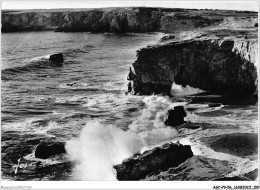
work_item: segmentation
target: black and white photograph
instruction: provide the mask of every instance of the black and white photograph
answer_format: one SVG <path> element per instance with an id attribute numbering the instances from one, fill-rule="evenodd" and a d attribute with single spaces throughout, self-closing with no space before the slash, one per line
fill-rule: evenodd
<path id="1" fill-rule="evenodd" d="M 134 188 L 131 184 L 136 184 L 140 188 L 164 188 L 167 180 L 168 189 L 176 189 L 187 188 L 190 182 L 189 189 L 259 189 L 258 166 L 258 85 L 259 65 L 258 42 L 258 17 L 259 1 L 220 1 L 120 0 L 96 1 L 70 0 L 53 1 L 1 0 L 1 189 L 43 189 L 48 182 L 59 182 L 62 186 L 52 188 L 65 189 L 71 187 L 78 188 L 83 180 L 86 185 L 80 188 L 89 188 L 88 181 L 101 186 L 102 180 L 104 188 L 113 188 L 109 185 L 112 180 L 115 189 L 117 184 L 122 188 Z M 76 185 L 66 185 L 65 181 Z M 207 182 L 206 186 L 199 185 Z"/>

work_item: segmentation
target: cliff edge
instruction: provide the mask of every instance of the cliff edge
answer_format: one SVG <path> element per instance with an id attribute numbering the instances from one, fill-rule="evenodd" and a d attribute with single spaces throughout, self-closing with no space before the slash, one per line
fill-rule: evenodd
<path id="1" fill-rule="evenodd" d="M 224 18 L 231 16 L 243 16 L 248 15 L 256 18 L 258 13 L 245 11 L 211 10 L 185 9 L 135 7 L 128 7 L 126 8 L 110 8 L 88 9 L 75 9 L 45 10 L 2 10 L 1 17 L 2 25 L 1 32 L 35 31 L 54 30 L 58 32 L 91 32 L 95 33 L 102 32 L 108 32 L 121 33 L 130 32 L 134 33 L 163 31 L 164 32 L 170 32 L 178 30 L 192 30 L 198 28 L 208 27 L 216 25 L 223 22 Z"/>
<path id="2" fill-rule="evenodd" d="M 170 35 L 163 37 L 158 44 L 140 49 L 137 53 L 137 59 L 132 65 L 128 77 L 131 83 L 129 87 L 133 94 L 160 94 L 175 95 L 171 93 L 172 83 L 184 86 L 188 85 L 192 87 L 219 94 L 225 94 L 237 97 L 245 97 L 252 96 L 257 97 L 258 88 L 257 90 L 258 80 L 257 76 L 258 68 L 258 45 L 257 28 L 250 26 L 253 18 L 236 19 L 232 18 L 214 28 L 207 30 L 200 30 L 176 32 Z M 247 26 L 243 26 L 246 22 Z"/>

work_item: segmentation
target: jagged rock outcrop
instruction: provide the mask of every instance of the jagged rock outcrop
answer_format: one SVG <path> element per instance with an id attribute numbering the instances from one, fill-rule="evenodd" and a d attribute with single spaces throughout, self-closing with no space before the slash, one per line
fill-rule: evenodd
<path id="1" fill-rule="evenodd" d="M 182 9 L 157 8 L 139 7 L 129 7 L 127 8 L 109 8 L 72 10 L 55 10 L 15 11 L 3 10 L 1 14 L 2 18 L 2 32 L 34 31 L 51 30 L 58 32 L 95 32 L 93 33 L 102 32 L 113 32 L 118 33 L 133 32 L 153 32 L 157 31 L 172 32 L 178 30 L 191 30 L 197 28 L 202 28 L 208 26 L 212 26 L 222 22 L 225 17 L 230 16 L 234 17 L 247 15 L 248 16 L 257 16 L 257 12 L 240 12 L 234 11 L 212 10 Z"/>
<path id="2" fill-rule="evenodd" d="M 117 170 L 117 179 L 125 181 L 130 180 L 139 180 L 143 179 L 148 175 L 154 172 L 162 171 L 166 171 L 171 167 L 176 167 L 187 160 L 187 159 L 192 157 L 193 153 L 189 145 L 175 144 L 171 143 L 167 143 L 160 147 L 157 147 L 151 150 L 146 151 L 140 155 L 136 155 L 126 160 L 121 164 L 113 167 Z"/>
<path id="3" fill-rule="evenodd" d="M 257 89 L 258 45 L 257 40 L 233 39 L 222 39 L 215 37 L 208 37 L 204 35 L 187 40 L 179 40 L 167 42 L 163 42 L 153 46 L 149 46 L 138 51 L 137 54 L 137 59 L 132 65 L 128 78 L 132 83 L 132 94 L 145 94 L 162 93 L 170 95 L 172 83 L 180 84 L 184 86 L 189 85 L 196 88 L 221 94 L 228 94 L 234 96 L 244 97 L 253 95 L 253 94 L 257 95 Z"/>

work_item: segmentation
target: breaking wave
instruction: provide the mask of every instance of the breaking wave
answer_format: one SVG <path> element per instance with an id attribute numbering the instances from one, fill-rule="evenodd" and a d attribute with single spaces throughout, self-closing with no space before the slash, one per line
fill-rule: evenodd
<path id="1" fill-rule="evenodd" d="M 171 94 L 174 96 L 178 96 L 178 97 L 190 95 L 196 94 L 204 92 L 204 91 L 198 88 L 194 88 L 188 85 L 187 84 L 184 88 L 182 85 L 179 85 L 175 83 L 173 83 L 171 89 Z"/>
<path id="2" fill-rule="evenodd" d="M 136 120 L 129 125 L 129 131 L 124 131 L 113 125 L 103 125 L 100 121 L 94 120 L 88 121 L 81 133 L 79 137 L 69 140 L 66 145 L 66 149 L 70 160 L 76 164 L 73 175 L 76 179 L 85 180 L 117 180 L 113 166 L 121 163 L 125 159 L 130 157 L 136 153 L 138 153 L 158 145 L 158 143 L 168 140 L 178 136 L 178 133 L 176 129 L 164 125 L 164 116 L 168 109 L 173 108 L 178 105 L 185 105 L 187 102 L 174 103 L 169 97 L 155 96 L 144 97 L 143 99 L 146 107 L 141 111 L 140 116 L 136 118 Z"/>
<path id="3" fill-rule="evenodd" d="M 125 159 L 140 151 L 143 146 L 141 139 L 135 134 L 129 131 L 124 131 L 112 125 L 106 126 L 102 124 L 98 121 L 89 121 L 84 128 L 81 133 L 79 138 L 73 139 L 66 143 L 66 149 L 69 156 L 70 160 L 76 163 L 76 166 L 74 172 L 74 176 L 82 180 L 116 180 L 115 174 L 113 170 L 113 166 L 121 163 Z"/>
<path id="4" fill-rule="evenodd" d="M 153 95 L 153 96 L 146 97 L 142 100 L 145 104 L 145 108 L 141 111 L 141 115 L 129 126 L 129 129 L 137 133 L 143 140 L 146 144 L 147 146 L 154 145 L 166 140 L 171 139 L 179 135 L 176 129 L 171 127 L 166 126 L 164 123 L 166 112 L 170 109 L 174 108 L 175 106 L 182 105 L 186 105 L 186 102 L 172 102 L 172 100 L 168 97 L 157 96 Z"/>
<path id="5" fill-rule="evenodd" d="M 40 69 L 50 67 L 56 66 L 60 66 L 60 64 L 54 63 L 50 61 L 49 62 L 50 55 L 43 55 L 45 56 L 40 56 L 29 59 L 27 59 L 21 62 L 20 66 L 15 67 L 11 68 L 9 68 L 2 70 L 2 75 L 4 76 L 10 74 L 10 75 L 13 74 L 17 73 L 26 72 L 32 71 L 36 69 Z"/>

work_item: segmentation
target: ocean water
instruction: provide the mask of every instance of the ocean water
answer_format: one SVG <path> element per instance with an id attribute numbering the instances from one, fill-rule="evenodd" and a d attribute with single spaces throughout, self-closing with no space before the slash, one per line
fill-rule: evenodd
<path id="1" fill-rule="evenodd" d="M 2 179 L 7 180 L 116 180 L 112 165 L 121 163 L 123 159 L 165 140 L 173 138 L 178 133 L 175 129 L 164 127 L 163 122 L 163 115 L 166 109 L 175 105 L 168 97 L 148 96 L 147 97 L 126 95 L 127 87 L 127 75 L 129 71 L 129 66 L 136 60 L 136 50 L 149 44 L 156 43 L 162 35 L 161 33 L 120 35 L 110 34 L 35 32 L 25 32 L 23 33 L 2 33 L 1 88 L 1 95 L 2 105 L 1 109 L 2 159 Z M 51 139 L 66 143 L 67 154 L 46 159 L 38 159 L 34 157 L 34 151 L 40 141 Z M 48 61 L 49 56 L 54 53 L 63 53 L 65 60 L 63 64 L 56 64 Z M 16 175 L 13 168 L 21 157 L 21 163 L 27 163 L 26 169 L 19 169 Z"/>
<path id="2" fill-rule="evenodd" d="M 136 50 L 156 42 L 164 35 L 160 33 L 119 35 L 110 34 L 70 33 L 40 32 L 24 32 L 22 33 L 2 33 L 1 62 L 1 173 L 2 180 L 66 180 L 74 181 L 79 180 L 116 180 L 116 172 L 113 167 L 134 154 L 139 153 L 170 141 L 191 145 L 194 156 L 181 165 L 157 176 L 150 176 L 149 180 L 212 180 L 216 178 L 227 176 L 231 177 L 250 172 L 258 168 L 257 161 L 214 151 L 200 143 L 199 139 L 202 137 L 234 132 L 256 132 L 259 128 L 250 120 L 240 120 L 239 111 L 235 109 L 229 116 L 213 114 L 226 105 L 212 108 L 204 103 L 190 104 L 189 95 L 204 92 L 200 89 L 194 88 L 188 85 L 184 87 L 173 83 L 171 93 L 175 98 L 160 95 L 142 96 L 135 96 L 125 93 L 127 89 L 127 78 L 129 67 L 136 59 Z M 176 105 L 182 105 L 195 111 L 191 112 L 187 111 L 186 121 L 193 123 L 205 124 L 206 128 L 191 129 L 185 128 L 178 130 L 164 125 L 165 113 Z M 52 140 L 66 143 L 66 153 L 45 159 L 35 158 L 34 153 L 38 144 L 45 140 Z M 63 64 L 59 64 L 48 61 L 49 55 L 56 53 L 62 53 L 65 59 Z M 14 170 L 18 163 L 18 159 L 20 168 L 16 174 Z M 243 125 L 244 122 L 245 127 L 228 128 L 232 126 Z M 227 126 L 218 125 L 225 120 Z M 204 112 L 213 117 L 202 116 Z"/>

